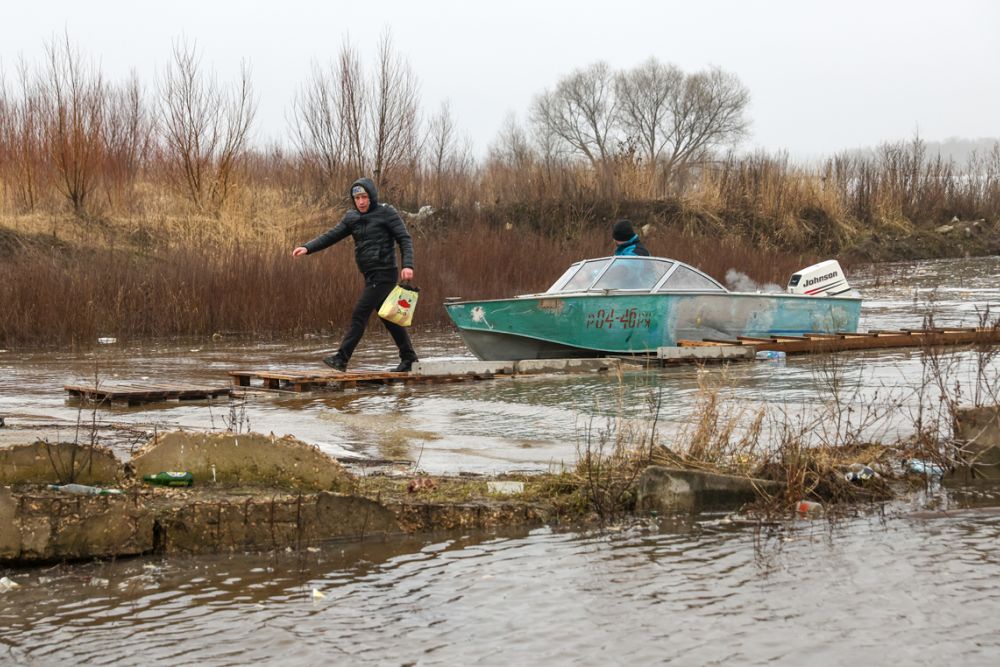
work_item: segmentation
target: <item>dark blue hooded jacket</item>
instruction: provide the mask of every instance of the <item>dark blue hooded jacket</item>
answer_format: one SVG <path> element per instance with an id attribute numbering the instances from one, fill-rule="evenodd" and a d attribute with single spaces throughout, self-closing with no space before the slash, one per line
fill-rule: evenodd
<path id="1" fill-rule="evenodd" d="M 361 214 L 355 207 L 347 212 L 336 226 L 304 245 L 310 254 L 324 249 L 351 235 L 355 244 L 355 260 L 360 271 L 366 275 L 379 271 L 398 271 L 395 247 L 397 243 L 401 251 L 403 268 L 413 268 L 413 248 L 412 239 L 398 213 L 391 205 L 379 203 L 377 190 L 373 181 L 367 178 L 358 178 L 350 187 L 361 185 L 369 195 L 370 205 L 367 213 Z"/>

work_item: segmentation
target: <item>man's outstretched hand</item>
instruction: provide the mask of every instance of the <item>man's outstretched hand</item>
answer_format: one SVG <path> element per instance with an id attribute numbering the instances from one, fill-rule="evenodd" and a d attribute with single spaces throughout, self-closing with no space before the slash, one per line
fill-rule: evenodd
<path id="1" fill-rule="evenodd" d="M 295 248 L 292 252 L 292 257 L 298 257 L 304 255 L 308 253 L 308 249 L 304 246 L 300 246 Z"/>

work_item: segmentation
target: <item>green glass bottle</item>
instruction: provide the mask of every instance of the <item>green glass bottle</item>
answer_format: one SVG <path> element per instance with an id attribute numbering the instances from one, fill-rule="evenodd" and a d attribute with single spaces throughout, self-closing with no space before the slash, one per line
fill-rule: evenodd
<path id="1" fill-rule="evenodd" d="M 193 475 L 189 472 L 183 471 L 165 471 L 150 475 L 143 476 L 143 480 L 147 483 L 164 486 L 172 486 L 176 487 L 183 486 L 191 486 L 194 480 Z"/>

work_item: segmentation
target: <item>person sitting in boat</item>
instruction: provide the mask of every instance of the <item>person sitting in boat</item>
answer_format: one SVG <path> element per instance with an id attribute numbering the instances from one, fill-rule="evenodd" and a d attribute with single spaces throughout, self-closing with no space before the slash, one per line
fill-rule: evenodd
<path id="1" fill-rule="evenodd" d="M 614 224 L 612 230 L 612 235 L 613 239 L 616 244 L 614 255 L 619 256 L 650 256 L 649 252 L 639 239 L 638 235 L 634 230 L 631 222 L 627 219 L 621 219 Z"/>

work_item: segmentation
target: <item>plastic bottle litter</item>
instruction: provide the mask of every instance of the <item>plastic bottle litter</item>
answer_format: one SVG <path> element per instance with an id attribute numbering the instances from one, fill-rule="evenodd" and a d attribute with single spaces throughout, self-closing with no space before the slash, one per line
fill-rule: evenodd
<path id="1" fill-rule="evenodd" d="M 817 502 L 805 500 L 800 500 L 796 506 L 796 510 L 799 514 L 804 516 L 821 514 L 824 510 L 823 504 Z"/>
<path id="2" fill-rule="evenodd" d="M 194 479 L 192 473 L 185 471 L 163 471 L 155 474 L 143 476 L 143 480 L 147 483 L 164 486 L 181 487 L 192 486 Z"/>
<path id="3" fill-rule="evenodd" d="M 67 493 L 79 495 L 119 495 L 124 493 L 119 489 L 106 489 L 93 486 L 74 483 L 69 484 L 52 484 L 48 485 L 48 489 L 59 491 L 63 493 Z"/>
<path id="4" fill-rule="evenodd" d="M 845 479 L 850 482 L 859 484 L 878 475 L 870 466 L 855 463 L 851 465 L 849 470 L 845 474 Z"/>
<path id="5" fill-rule="evenodd" d="M 13 589 L 20 587 L 21 585 L 5 576 L 0 579 L 0 592 L 6 592 Z"/>
<path id="6" fill-rule="evenodd" d="M 96 340 L 101 344 L 113 344 L 117 342 L 117 338 L 113 337 L 100 337 Z"/>
<path id="7" fill-rule="evenodd" d="M 758 351 L 755 356 L 757 360 L 785 359 L 787 354 L 783 351 L 769 350 L 764 351 Z"/>
<path id="8" fill-rule="evenodd" d="M 942 466 L 926 461 L 918 459 L 910 459 L 907 463 L 907 469 L 913 473 L 929 477 L 941 477 L 945 474 L 945 470 Z"/>

